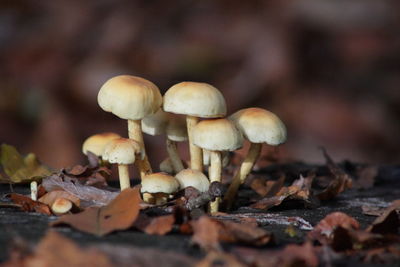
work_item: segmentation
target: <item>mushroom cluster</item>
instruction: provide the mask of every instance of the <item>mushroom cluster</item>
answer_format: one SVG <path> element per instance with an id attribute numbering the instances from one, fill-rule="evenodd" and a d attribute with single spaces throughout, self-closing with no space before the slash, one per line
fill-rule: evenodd
<path id="1" fill-rule="evenodd" d="M 118 164 L 121 190 L 130 187 L 129 164 L 135 164 L 140 174 L 144 201 L 153 204 L 163 204 L 178 190 L 191 186 L 202 192 L 206 192 L 211 182 L 221 182 L 222 169 L 227 163 L 229 152 L 241 148 L 246 138 L 250 143 L 250 148 L 240 168 L 235 175 L 224 199 L 228 208 L 231 204 L 241 183 L 243 183 L 253 167 L 260 154 L 262 143 L 270 145 L 278 145 L 286 141 L 286 128 L 280 119 L 274 114 L 264 109 L 258 108 L 250 108 L 241 110 L 226 118 L 227 109 L 225 99 L 219 90 L 210 84 L 195 82 L 181 82 L 168 89 L 163 97 L 155 84 L 140 77 L 124 75 L 111 78 L 101 88 L 98 95 L 98 103 L 102 109 L 128 121 L 128 138 L 123 138 L 116 134 L 110 133 L 98 134 L 88 138 L 84 143 L 83 150 L 85 154 L 89 151 L 97 155 L 102 161 Z M 143 139 L 143 133 L 151 135 L 165 135 L 168 158 L 161 163 L 160 168 L 163 172 L 154 173 L 147 156 Z M 187 165 L 180 157 L 177 148 L 179 142 L 189 142 L 190 161 Z M 221 198 L 210 203 L 209 209 L 211 213 L 217 212 Z M 209 165 L 208 178 L 203 171 L 204 165 Z"/>

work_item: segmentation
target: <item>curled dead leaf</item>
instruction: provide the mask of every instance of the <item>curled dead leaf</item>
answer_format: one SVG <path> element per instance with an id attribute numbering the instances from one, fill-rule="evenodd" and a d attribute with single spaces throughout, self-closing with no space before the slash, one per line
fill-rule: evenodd
<path id="1" fill-rule="evenodd" d="M 67 224 L 81 231 L 97 235 L 102 236 L 117 230 L 124 230 L 130 228 L 133 224 L 138 216 L 140 208 L 140 202 L 141 200 L 139 190 L 138 188 L 129 188 L 124 190 L 111 202 L 106 206 L 100 208 L 98 207 L 91 207 L 80 213 L 61 216 L 57 221 L 50 224 L 54 226 L 62 224 Z"/>

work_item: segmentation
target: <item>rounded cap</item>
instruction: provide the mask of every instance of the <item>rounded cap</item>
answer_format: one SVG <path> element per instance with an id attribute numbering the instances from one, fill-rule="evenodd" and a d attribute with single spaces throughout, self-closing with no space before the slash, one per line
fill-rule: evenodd
<path id="1" fill-rule="evenodd" d="M 121 136 L 115 133 L 109 132 L 106 132 L 97 134 L 91 136 L 85 140 L 82 146 L 82 151 L 86 156 L 88 151 L 92 152 L 93 153 L 98 156 L 102 156 L 106 145 L 110 141 L 121 137 Z"/>
<path id="2" fill-rule="evenodd" d="M 175 176 L 179 183 L 181 189 L 191 186 L 195 188 L 201 192 L 205 192 L 208 190 L 210 183 L 207 177 L 201 172 L 196 170 L 189 169 L 185 169 L 181 171 Z"/>
<path id="3" fill-rule="evenodd" d="M 167 138 L 173 141 L 178 142 L 188 141 L 187 127 L 185 118 L 179 115 L 174 114 L 170 114 L 170 118 L 168 123 L 166 129 Z"/>
<path id="4" fill-rule="evenodd" d="M 193 129 L 193 143 L 201 148 L 213 151 L 233 151 L 242 147 L 243 141 L 243 137 L 239 130 L 235 126 L 232 122 L 226 119 L 213 119 L 209 120 L 199 121 Z"/>
<path id="5" fill-rule="evenodd" d="M 157 86 L 151 82 L 145 79 L 139 77 L 127 75 L 120 75 L 122 76 L 117 76 L 110 79 L 102 86 L 98 94 L 98 102 L 101 108 L 107 112 L 111 112 L 122 119 L 139 120 L 147 116 L 156 112 L 162 104 L 162 97 Z"/>
<path id="6" fill-rule="evenodd" d="M 67 199 L 63 198 L 57 198 L 53 203 L 51 206 L 51 210 L 56 214 L 62 214 L 66 213 L 71 210 L 72 206 L 73 206 L 71 201 Z"/>
<path id="7" fill-rule="evenodd" d="M 216 118 L 226 116 L 226 105 L 225 100 L 220 91 L 214 87 L 206 83 L 190 82 L 182 82 L 171 87 L 164 95 L 164 104 L 163 106 L 165 111 L 173 113 L 205 118 Z"/>
<path id="8" fill-rule="evenodd" d="M 150 115 L 143 118 L 141 122 L 142 130 L 145 133 L 153 136 L 158 135 L 164 134 L 165 133 L 169 118 L 169 115 L 160 108 L 155 114 Z"/>
<path id="9" fill-rule="evenodd" d="M 143 155 L 144 153 L 139 143 L 131 139 L 123 138 L 119 138 L 111 141 L 106 145 L 104 152 L 103 158 L 111 163 L 124 164 L 131 164 L 135 162 L 136 155 Z"/>
<path id="10" fill-rule="evenodd" d="M 266 143 L 270 145 L 278 145 L 283 143 L 287 140 L 287 135 L 286 128 L 282 121 L 273 113 L 264 109 L 260 108 L 248 108 L 237 111 L 228 118 L 233 121 L 238 129 L 242 132 L 245 138 L 254 143 Z"/>
<path id="11" fill-rule="evenodd" d="M 159 172 L 161 173 L 154 173 L 146 176 L 142 179 L 141 186 L 142 184 L 141 191 L 143 193 L 164 193 L 169 194 L 173 193 L 177 191 L 179 187 L 179 183 L 178 182 L 174 177 L 164 173 Z"/>

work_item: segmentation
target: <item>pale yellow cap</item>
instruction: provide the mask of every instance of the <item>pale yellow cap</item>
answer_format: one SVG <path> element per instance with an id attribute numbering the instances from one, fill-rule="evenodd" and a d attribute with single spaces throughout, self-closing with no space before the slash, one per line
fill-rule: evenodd
<path id="1" fill-rule="evenodd" d="M 186 141 L 188 140 L 187 127 L 185 118 L 180 115 L 174 114 L 170 114 L 169 122 L 168 123 L 166 128 L 166 132 L 168 139 L 169 139 L 176 142 L 181 142 Z"/>
<path id="2" fill-rule="evenodd" d="M 200 121 L 193 129 L 193 143 L 201 148 L 213 151 L 233 151 L 242 147 L 243 141 L 243 137 L 239 130 L 235 126 L 232 122 L 226 119 L 212 119 L 208 120 Z"/>
<path id="3" fill-rule="evenodd" d="M 82 151 L 86 156 L 88 151 L 92 152 L 93 153 L 98 156 L 102 156 L 104 151 L 104 149 L 108 142 L 115 139 L 120 138 L 121 136 L 115 133 L 109 132 L 106 132 L 97 134 L 91 136 L 85 140 L 82 146 Z"/>
<path id="4" fill-rule="evenodd" d="M 224 97 L 218 89 L 206 83 L 190 82 L 182 82 L 173 86 L 165 93 L 163 106 L 165 111 L 180 114 L 204 118 L 216 118 L 226 116 L 226 105 Z"/>
<path id="5" fill-rule="evenodd" d="M 107 144 L 104 151 L 103 158 L 111 163 L 124 164 L 130 164 L 134 163 L 137 155 L 142 156 L 144 153 L 139 143 L 131 139 L 123 138 L 119 138 L 111 141 Z"/>
<path id="6" fill-rule="evenodd" d="M 157 86 L 151 82 L 145 79 L 139 77 L 127 75 L 120 75 L 122 76 L 117 76 L 110 79 L 102 86 L 98 94 L 98 102 L 101 108 L 106 111 L 111 112 L 122 119 L 139 120 L 158 111 L 158 110 L 162 104 L 162 97 Z"/>
<path id="7" fill-rule="evenodd" d="M 191 186 L 195 188 L 201 192 L 205 192 L 208 191 L 208 190 L 210 183 L 207 177 L 201 172 L 196 170 L 189 169 L 185 169 L 181 171 L 175 176 L 179 183 L 181 189 Z"/>
<path id="8" fill-rule="evenodd" d="M 173 193 L 177 191 L 179 187 L 179 183 L 178 182 L 174 177 L 169 175 L 165 173 L 159 172 L 161 173 L 155 173 L 148 175 L 147 175 L 142 179 L 141 186 L 142 184 L 141 191 L 143 193 L 165 193 L 169 194 Z"/>
<path id="9" fill-rule="evenodd" d="M 287 140 L 287 135 L 286 128 L 283 122 L 273 113 L 264 109 L 260 108 L 248 108 L 237 111 L 228 118 L 233 121 L 238 129 L 242 132 L 245 138 L 254 143 L 266 143 L 270 145 L 278 145 L 283 143 Z"/>
<path id="10" fill-rule="evenodd" d="M 169 114 L 165 112 L 160 108 L 155 114 L 150 115 L 143 118 L 141 122 L 142 127 L 142 131 L 145 133 L 153 136 L 158 135 L 164 134 L 169 120 Z"/>

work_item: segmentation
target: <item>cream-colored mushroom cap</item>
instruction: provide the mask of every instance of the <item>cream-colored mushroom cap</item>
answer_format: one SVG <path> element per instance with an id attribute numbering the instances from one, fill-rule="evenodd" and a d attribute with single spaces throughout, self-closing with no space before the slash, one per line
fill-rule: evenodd
<path id="1" fill-rule="evenodd" d="M 121 137 L 121 136 L 115 133 L 109 132 L 106 132 L 97 134 L 91 136 L 85 140 L 82 146 L 82 151 L 86 156 L 88 151 L 92 152 L 93 153 L 98 156 L 102 156 L 106 145 L 110 141 Z"/>
<path id="2" fill-rule="evenodd" d="M 155 114 L 150 115 L 143 118 L 141 122 L 142 127 L 142 131 L 147 134 L 155 136 L 156 135 L 160 135 L 165 133 L 166 129 L 169 119 L 169 115 L 160 108 Z"/>
<path id="3" fill-rule="evenodd" d="M 187 141 L 188 139 L 186 122 L 185 118 L 179 115 L 174 114 L 170 114 L 170 118 L 166 128 L 166 132 L 168 139 L 169 139 L 176 142 L 180 142 Z"/>
<path id="4" fill-rule="evenodd" d="M 209 182 L 208 178 L 201 172 L 196 170 L 189 169 L 185 169 L 181 171 L 175 176 L 179 183 L 181 189 L 191 186 L 195 188 L 201 192 L 205 192 L 208 191 L 210 183 Z"/>
<path id="5" fill-rule="evenodd" d="M 110 79 L 102 86 L 98 94 L 98 103 L 103 110 L 110 112 L 123 119 L 135 120 L 139 120 L 158 111 L 158 110 L 162 104 L 162 97 L 157 86 L 151 82 L 145 79 L 139 77 L 127 75 L 120 75 L 122 76 L 117 76 Z"/>
<path id="6" fill-rule="evenodd" d="M 141 186 L 142 184 L 141 191 L 143 193 L 164 193 L 169 194 L 173 193 L 177 191 L 179 187 L 179 183 L 178 182 L 174 177 L 164 173 L 159 172 L 161 173 L 154 173 L 146 176 L 142 179 Z"/>
<path id="7" fill-rule="evenodd" d="M 205 118 L 216 118 L 226 116 L 226 105 L 224 97 L 218 89 L 206 83 L 190 82 L 182 82 L 171 87 L 165 94 L 163 107 L 165 111 L 173 113 Z"/>
<path id="8" fill-rule="evenodd" d="M 104 151 L 103 158 L 111 163 L 124 164 L 130 164 L 134 163 L 137 155 L 142 155 L 143 151 L 139 143 L 131 139 L 123 138 L 119 138 L 110 141 L 106 146 Z"/>
<path id="9" fill-rule="evenodd" d="M 236 125 L 238 129 L 242 132 L 245 138 L 254 143 L 266 143 L 270 145 L 278 145 L 283 143 L 287 140 L 287 135 L 286 128 L 283 122 L 273 113 L 264 109 L 260 108 L 248 108 L 237 111 L 228 118 L 233 121 Z"/>
<path id="10" fill-rule="evenodd" d="M 233 151 L 242 147 L 243 141 L 243 137 L 239 130 L 235 126 L 232 122 L 226 119 L 213 119 L 209 120 L 200 121 L 193 129 L 193 143 L 198 146 L 204 149 L 212 151 Z"/>

